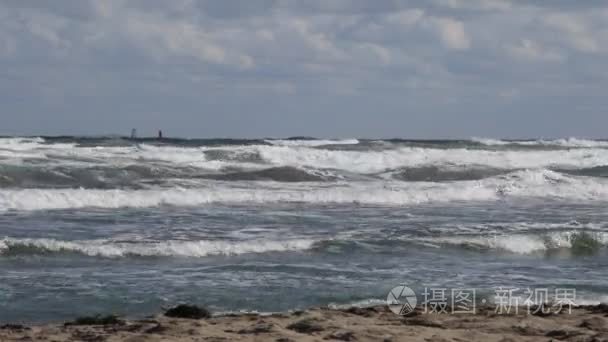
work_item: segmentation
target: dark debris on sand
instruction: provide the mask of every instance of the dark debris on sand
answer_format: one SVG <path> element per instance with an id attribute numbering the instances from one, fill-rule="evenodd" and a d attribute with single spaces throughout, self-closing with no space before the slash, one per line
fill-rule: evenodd
<path id="1" fill-rule="evenodd" d="M 366 317 L 370 317 L 380 312 L 382 312 L 383 308 L 373 307 L 350 307 L 342 311 L 344 312 L 355 315 Z"/>
<path id="2" fill-rule="evenodd" d="M 124 325 L 126 321 L 120 320 L 116 315 L 105 315 L 107 316 L 99 315 L 94 316 L 84 316 L 76 318 L 73 322 L 67 322 L 64 324 L 65 326 L 82 325 Z"/>
<path id="3" fill-rule="evenodd" d="M 165 316 L 175 318 L 198 319 L 202 319 L 211 318 L 211 312 L 204 308 L 194 305 L 190 305 L 182 304 L 175 307 L 168 309 L 164 314 Z"/>
<path id="4" fill-rule="evenodd" d="M 316 332 L 323 331 L 324 329 L 319 323 L 317 319 L 311 318 L 307 318 L 300 320 L 288 325 L 286 328 L 300 333 L 310 334 Z"/>
<path id="5" fill-rule="evenodd" d="M 583 308 L 585 308 L 589 311 L 593 313 L 599 314 L 604 313 L 604 314 L 608 314 L 608 304 L 606 303 L 600 303 L 602 304 L 587 306 Z"/>
<path id="6" fill-rule="evenodd" d="M 30 330 L 31 328 L 25 326 L 20 324 L 5 324 L 0 326 L 0 330 L 8 330 L 17 331 Z"/>

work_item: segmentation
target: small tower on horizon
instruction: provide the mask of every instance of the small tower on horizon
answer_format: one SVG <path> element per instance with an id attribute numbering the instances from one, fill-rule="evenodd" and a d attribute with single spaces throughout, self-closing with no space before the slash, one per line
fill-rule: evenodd
<path id="1" fill-rule="evenodd" d="M 159 130 L 158 133 L 158 139 L 162 139 L 163 137 L 163 135 L 162 130 Z"/>

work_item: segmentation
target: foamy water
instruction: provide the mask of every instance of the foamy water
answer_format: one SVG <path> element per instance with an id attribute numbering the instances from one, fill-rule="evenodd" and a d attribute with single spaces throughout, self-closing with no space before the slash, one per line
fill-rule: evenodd
<path id="1" fill-rule="evenodd" d="M 608 295 L 607 271 L 608 225 L 608 143 L 577 138 L 515 141 L 477 138 L 459 141 L 429 141 L 301 138 L 253 140 L 206 140 L 45 137 L 0 138 L 0 280 L 0 320 L 56 320 L 94 312 L 142 315 L 159 312 L 160 308 L 179 302 L 196 302 L 224 312 L 243 310 L 278 311 L 328 304 L 378 303 L 395 284 L 406 283 L 415 288 L 429 286 L 478 288 L 485 293 L 499 286 L 532 287 L 576 287 L 582 301 L 596 301 Z"/>

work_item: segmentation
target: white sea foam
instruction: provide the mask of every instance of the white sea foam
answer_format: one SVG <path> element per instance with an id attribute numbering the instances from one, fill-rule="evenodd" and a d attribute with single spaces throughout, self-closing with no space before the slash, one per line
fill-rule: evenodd
<path id="1" fill-rule="evenodd" d="M 573 138 L 567 138 L 569 139 L 564 139 L 554 140 L 553 143 L 559 144 L 562 146 L 587 147 L 608 147 L 608 141 L 603 140 L 603 141 L 590 140 Z"/>
<path id="2" fill-rule="evenodd" d="M 596 295 L 592 296 L 586 295 L 579 295 L 576 297 L 578 297 L 575 301 L 576 305 L 589 305 L 608 304 L 608 296 L 604 295 Z"/>
<path id="3" fill-rule="evenodd" d="M 270 140 L 265 140 L 266 142 L 274 145 L 285 146 L 306 146 L 313 147 L 317 146 L 334 145 L 351 145 L 358 144 L 359 140 L 355 139 L 333 140 L 316 140 L 318 139 L 310 140 L 288 140 L 278 139 L 280 140 L 268 139 Z"/>
<path id="4" fill-rule="evenodd" d="M 476 142 L 480 144 L 491 146 L 499 145 L 507 145 L 512 143 L 511 141 L 503 140 L 488 138 L 477 137 L 473 137 L 472 139 L 471 137 L 471 141 Z"/>
<path id="5" fill-rule="evenodd" d="M 45 140 L 41 138 L 24 138 L 16 137 L 14 138 L 0 138 L 0 158 L 5 159 L 35 158 L 44 158 L 45 156 L 40 153 L 34 152 Z"/>
<path id="6" fill-rule="evenodd" d="M 31 138 L 27 137 L 7 137 L 3 138 L 0 138 L 0 148 L 24 149 L 31 148 L 45 142 L 44 138 L 36 137 Z"/>
<path id="7" fill-rule="evenodd" d="M 449 168 L 454 166 L 485 167 L 500 169 L 546 168 L 553 167 L 573 169 L 587 168 L 608 165 L 608 149 L 591 147 L 567 150 L 486 150 L 461 148 L 443 149 L 412 147 L 393 148 L 379 151 L 343 150 L 331 150 L 314 148 L 293 143 L 289 146 L 268 146 L 264 145 L 242 146 L 198 147 L 157 146 L 145 144 L 137 146 L 118 146 L 78 147 L 73 144 L 43 144 L 38 140 L 23 140 L 23 138 L 10 138 L 3 144 L 0 140 L 0 158 L 4 158 L 3 163 L 18 163 L 27 158 L 46 159 L 54 165 L 77 166 L 85 166 L 96 165 L 115 166 L 145 163 L 158 163 L 207 169 L 216 171 L 232 167 L 251 169 L 259 169 L 269 165 L 302 168 L 327 169 L 335 169 L 367 174 L 408 167 L 433 166 Z M 208 159 L 204 153 L 210 151 L 227 151 L 233 154 L 232 158 L 222 159 Z M 247 156 L 260 156 L 260 162 L 248 161 Z"/>
<path id="8" fill-rule="evenodd" d="M 251 169 L 257 169 L 263 167 L 262 165 L 237 161 L 207 160 L 203 152 L 209 148 L 197 147 L 158 146 L 143 144 L 136 146 L 112 146 L 78 147 L 74 144 L 57 144 L 21 143 L 17 142 L 9 146 L 3 146 L 0 142 L 0 158 L 4 158 L 3 163 L 21 164 L 23 159 L 46 159 L 50 165 L 61 165 L 71 167 L 87 167 L 93 165 L 103 165 L 111 167 L 133 165 L 144 163 L 158 163 L 199 168 L 215 171 L 230 167 L 235 167 Z M 249 153 L 247 150 L 242 153 Z"/>
<path id="9" fill-rule="evenodd" d="M 421 239 L 421 241 L 425 243 L 455 245 L 464 245 L 475 246 L 482 248 L 501 250 L 519 254 L 527 254 L 545 251 L 552 249 L 565 249 L 572 248 L 572 241 L 582 232 L 578 231 L 564 231 L 537 235 L 524 234 L 518 235 L 471 236 L 441 238 Z M 595 241 L 604 246 L 608 246 L 608 233 L 604 232 L 587 232 Z"/>
<path id="10" fill-rule="evenodd" d="M 550 140 L 510 140 L 502 140 L 487 138 L 472 138 L 471 140 L 478 143 L 490 146 L 513 145 L 535 146 L 538 145 L 568 147 L 586 147 L 590 148 L 595 147 L 608 147 L 608 141 L 597 140 L 581 139 L 572 137 L 570 138 L 566 138 Z"/>
<path id="11" fill-rule="evenodd" d="M 188 206 L 197 206 L 212 203 L 279 203 L 292 202 L 320 204 L 329 203 L 356 203 L 378 205 L 409 205 L 433 202 L 474 201 L 493 201 L 503 198 L 544 198 L 560 200 L 577 200 L 608 201 L 608 182 L 602 179 L 580 177 L 571 177 L 547 170 L 516 171 L 508 175 L 490 178 L 479 181 L 467 181 L 442 183 L 366 182 L 342 183 L 329 185 L 325 183 L 289 184 L 278 184 L 274 182 L 258 182 L 248 183 L 248 187 L 232 185 L 228 183 L 218 183 L 208 187 L 183 189 L 179 188 L 140 190 L 61 189 L 38 189 L 0 190 L 0 210 L 33 210 L 93 207 L 108 208 L 133 207 L 151 207 L 163 205 Z"/>
<path id="12" fill-rule="evenodd" d="M 0 150 L 20 151 L 37 150 L 69 149 L 77 147 L 75 143 L 60 143 L 46 144 L 45 139 L 38 137 L 16 137 L 12 138 L 0 138 Z"/>
<path id="13" fill-rule="evenodd" d="M 567 151 L 554 150 L 550 151 L 535 150 L 527 151 L 498 151 L 459 149 L 434 149 L 407 147 L 382 151 L 348 151 L 315 149 L 303 147 L 265 146 L 247 147 L 247 149 L 256 149 L 264 160 L 274 165 L 347 170 L 351 172 L 366 173 L 373 173 L 405 167 L 432 166 L 451 166 L 458 165 L 483 166 L 501 169 L 539 168 L 556 167 L 576 169 L 608 165 L 608 149 L 578 149 Z"/>
<path id="14" fill-rule="evenodd" d="M 167 256 L 190 257 L 202 257 L 212 255 L 236 255 L 250 253 L 256 253 L 307 250 L 311 248 L 315 242 L 314 240 L 302 239 L 278 241 L 261 240 L 239 241 L 234 242 L 226 241 L 213 241 L 209 240 L 189 241 L 138 242 L 133 243 L 115 242 L 107 240 L 91 240 L 69 241 L 50 239 L 19 239 L 6 237 L 0 241 L 0 253 L 5 253 L 15 248 L 32 248 L 44 252 L 75 252 L 91 256 L 114 257 L 121 257 L 130 255 L 137 256 Z"/>
<path id="15" fill-rule="evenodd" d="M 339 303 L 331 303 L 326 306 L 334 310 L 343 310 L 355 307 L 356 308 L 364 308 L 373 307 L 381 305 L 386 305 L 386 299 L 369 298 L 367 299 L 360 300 L 345 304 Z"/>

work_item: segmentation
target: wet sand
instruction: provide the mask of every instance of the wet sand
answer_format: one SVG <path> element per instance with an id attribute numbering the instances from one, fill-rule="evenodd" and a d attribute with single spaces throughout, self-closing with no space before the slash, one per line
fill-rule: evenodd
<path id="1" fill-rule="evenodd" d="M 344 310 L 317 308 L 299 312 L 264 315 L 253 314 L 218 316 L 205 319 L 184 319 L 172 318 L 161 315 L 146 320 L 128 320 L 106 325 L 74 325 L 54 324 L 33 326 L 5 325 L 0 327 L 0 341 L 131 341 L 275 341 L 279 342 L 300 341 L 424 341 L 428 342 L 459 341 L 585 341 L 591 342 L 608 341 L 608 305 L 574 308 L 571 314 L 565 313 L 542 316 L 527 315 L 523 309 L 516 315 L 497 315 L 492 308 L 480 308 L 476 314 L 426 314 L 418 311 L 407 317 L 396 315 L 383 306 L 368 308 L 352 308 Z"/>

